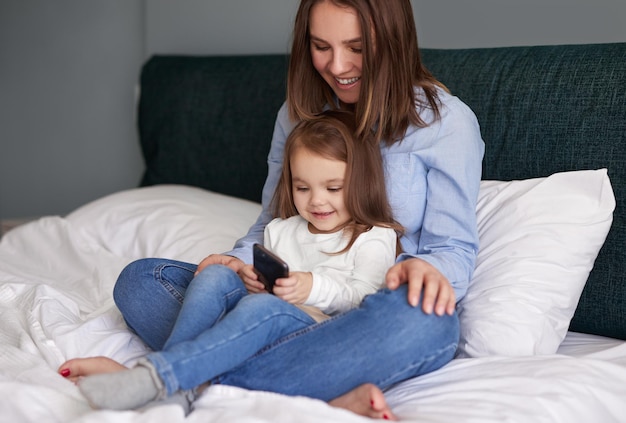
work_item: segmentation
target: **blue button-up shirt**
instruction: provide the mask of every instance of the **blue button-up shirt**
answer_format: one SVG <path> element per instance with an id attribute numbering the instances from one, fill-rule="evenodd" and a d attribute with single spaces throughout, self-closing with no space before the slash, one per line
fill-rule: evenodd
<path id="1" fill-rule="evenodd" d="M 409 127 L 403 139 L 390 146 L 381 145 L 388 197 L 396 220 L 406 229 L 401 241 L 404 252 L 397 258 L 397 262 L 415 257 L 425 260 L 437 268 L 450 282 L 454 289 L 457 302 L 464 296 L 472 274 L 478 249 L 478 237 L 476 219 L 476 204 L 480 183 L 484 145 L 477 120 L 471 109 L 456 97 L 439 90 L 441 120 L 434 121 L 432 111 L 428 109 L 420 110 L 422 120 L 433 123 L 423 128 L 413 126 Z M 289 118 L 285 103 L 278 113 L 268 160 L 268 175 L 262 193 L 262 213 L 246 236 L 237 241 L 233 250 L 225 253 L 239 258 L 249 264 L 252 260 L 252 244 L 256 242 L 263 243 L 264 226 L 272 220 L 270 203 L 280 177 L 286 138 L 295 125 Z"/>

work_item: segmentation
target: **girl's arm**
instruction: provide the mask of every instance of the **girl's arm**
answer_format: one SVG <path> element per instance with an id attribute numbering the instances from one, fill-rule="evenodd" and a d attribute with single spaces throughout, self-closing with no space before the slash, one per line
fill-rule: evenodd
<path id="1" fill-rule="evenodd" d="M 349 310 L 359 305 L 365 296 L 374 293 L 384 285 L 386 271 L 394 264 L 396 253 L 396 234 L 394 229 L 375 227 L 369 231 L 361 234 L 351 249 L 347 254 L 353 267 L 345 272 L 339 272 L 336 266 L 322 266 L 313 270 L 313 281 L 310 295 L 304 304 L 318 307 L 325 313 L 330 315 Z M 332 262 L 332 256 L 329 256 Z"/>

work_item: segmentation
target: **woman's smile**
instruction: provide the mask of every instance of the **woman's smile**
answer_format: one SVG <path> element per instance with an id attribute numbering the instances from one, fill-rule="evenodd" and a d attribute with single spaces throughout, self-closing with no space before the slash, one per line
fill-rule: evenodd
<path id="1" fill-rule="evenodd" d="M 347 104 L 353 104 L 359 101 L 362 61 L 362 48 L 361 27 L 354 9 L 338 6 L 331 2 L 321 2 L 312 7 L 310 17 L 311 57 L 315 68 L 341 101 Z"/>

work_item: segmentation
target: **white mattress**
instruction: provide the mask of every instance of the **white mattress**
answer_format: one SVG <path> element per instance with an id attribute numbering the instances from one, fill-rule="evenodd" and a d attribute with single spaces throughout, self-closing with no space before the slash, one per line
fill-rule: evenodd
<path id="1" fill-rule="evenodd" d="M 111 298 L 112 287 L 120 270 L 131 260 L 147 256 L 169 257 L 196 262 L 211 252 L 228 250 L 235 239 L 243 234 L 258 215 L 258 205 L 250 203 L 245 207 L 229 198 L 191 188 L 162 186 L 119 193 L 88 204 L 66 217 L 46 217 L 12 230 L 0 240 L 0 422 L 176 422 L 180 421 L 261 422 L 363 422 L 369 420 L 309 398 L 291 397 L 224 386 L 211 386 L 196 403 L 196 410 L 186 418 L 177 406 L 163 406 L 144 412 L 92 411 L 74 385 L 57 374 L 56 368 L 68 358 L 105 355 L 129 365 L 146 352 L 146 347 L 127 330 Z M 457 359 L 438 371 L 397 385 L 385 393 L 394 411 L 402 420 L 416 422 L 626 422 L 626 342 L 607 338 L 569 332 L 556 355 Z M 183 210 L 206 216 L 192 221 Z"/>

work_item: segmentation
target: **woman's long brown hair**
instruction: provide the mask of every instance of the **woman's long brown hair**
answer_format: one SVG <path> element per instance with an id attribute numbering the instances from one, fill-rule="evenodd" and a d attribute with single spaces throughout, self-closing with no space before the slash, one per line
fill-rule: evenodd
<path id="1" fill-rule="evenodd" d="M 345 228 L 350 235 L 350 240 L 344 249 L 333 254 L 340 254 L 351 248 L 358 236 L 376 226 L 393 228 L 400 235 L 404 229 L 393 218 L 386 192 L 384 173 L 379 145 L 370 141 L 355 140 L 355 131 L 356 127 L 354 114 L 350 112 L 328 110 L 309 120 L 303 120 L 295 127 L 288 137 L 286 142 L 281 176 L 272 201 L 274 217 L 287 218 L 298 214 L 294 202 L 290 159 L 296 150 L 303 149 L 328 159 L 346 162 L 346 173 L 344 179 L 344 197 L 345 205 L 352 219 Z M 401 245 L 397 242 L 397 252 L 399 253 Z"/>
<path id="2" fill-rule="evenodd" d="M 423 108 L 431 108 L 437 120 L 440 116 L 437 86 L 445 88 L 424 66 L 421 60 L 412 8 L 409 0 L 301 0 L 295 19 L 287 85 L 287 102 L 291 119 L 296 120 L 310 119 L 327 105 L 335 106 L 333 91 L 319 74 L 313 66 L 310 49 L 310 13 L 313 6 L 318 3 L 329 1 L 338 6 L 351 8 L 356 11 L 361 26 L 363 55 L 360 96 L 355 108 L 357 123 L 357 137 L 363 137 L 366 132 L 375 131 L 373 141 L 378 143 L 383 139 L 388 145 L 401 140 L 410 124 L 423 127 L 431 123 L 423 120 L 417 111 Z M 426 101 L 420 103 L 415 94 L 415 87 L 423 89 Z"/>

